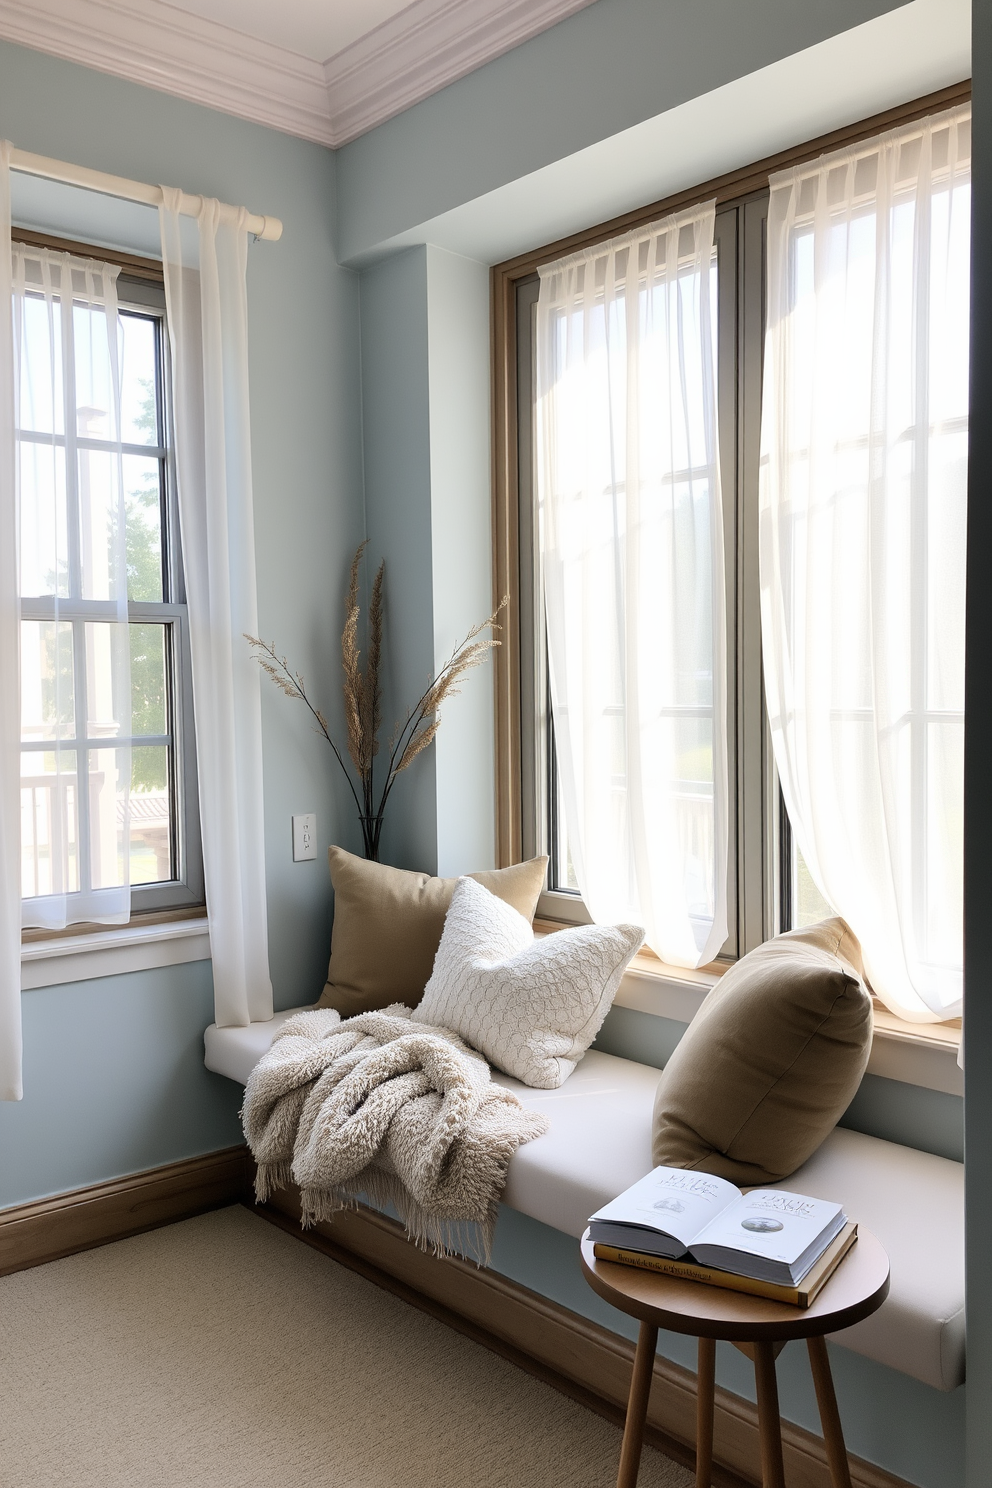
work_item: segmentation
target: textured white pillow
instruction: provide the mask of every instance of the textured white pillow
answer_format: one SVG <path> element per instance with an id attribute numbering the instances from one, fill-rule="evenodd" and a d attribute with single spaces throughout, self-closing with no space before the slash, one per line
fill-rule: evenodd
<path id="1" fill-rule="evenodd" d="M 430 980 L 412 1019 L 454 1030 L 497 1067 L 532 1087 L 551 1090 L 562 1085 L 595 1037 L 611 1005 L 625 967 L 643 941 L 644 931 L 634 925 L 576 927 L 535 939 L 530 925 L 521 915 L 472 879 L 461 878 L 455 888 Z"/>

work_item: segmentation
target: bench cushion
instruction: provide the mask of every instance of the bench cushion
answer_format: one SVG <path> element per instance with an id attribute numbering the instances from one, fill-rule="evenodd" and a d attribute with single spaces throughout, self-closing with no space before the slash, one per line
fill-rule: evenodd
<path id="1" fill-rule="evenodd" d="M 838 1127 L 808 1162 L 778 1187 L 842 1202 L 850 1215 L 875 1233 L 889 1254 L 892 1269 L 890 1297 L 874 1316 L 836 1336 L 835 1342 L 940 1389 L 951 1390 L 964 1380 L 964 1304 L 963 1169 L 962 1164 Z M 493 1080 L 514 1091 L 527 1108 L 543 1111 L 550 1119 L 549 1133 L 521 1147 L 510 1162 L 504 1203 L 576 1238 L 583 1233 L 589 1214 L 651 1170 L 652 1111 L 660 1070 L 593 1050 L 587 1053 L 566 1083 L 556 1090 L 535 1090 L 494 1071 Z M 208 1028 L 205 1037 L 207 1067 L 243 1084 L 281 1025 L 298 1009 L 290 1009 L 265 1023 L 242 1028 Z"/>

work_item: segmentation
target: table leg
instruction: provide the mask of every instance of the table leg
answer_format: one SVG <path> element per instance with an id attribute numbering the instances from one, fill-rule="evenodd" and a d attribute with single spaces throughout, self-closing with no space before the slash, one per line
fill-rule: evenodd
<path id="1" fill-rule="evenodd" d="M 714 1401 L 715 1381 L 715 1340 L 700 1337 L 698 1343 L 697 1396 L 696 1463 L 696 1488 L 711 1488 L 713 1452 Z"/>
<path id="2" fill-rule="evenodd" d="M 754 1356 L 757 1390 L 760 1448 L 763 1488 L 785 1488 L 778 1395 L 773 1344 L 758 1341 L 754 1346 Z"/>
<path id="3" fill-rule="evenodd" d="M 851 1488 L 849 1464 L 836 1400 L 825 1337 L 810 1337 L 807 1341 L 811 1367 L 833 1488 Z"/>
<path id="4" fill-rule="evenodd" d="M 617 1488 L 636 1488 L 649 1397 L 656 1351 L 658 1328 L 642 1320 L 640 1326 L 632 1376 L 617 1484 Z"/>

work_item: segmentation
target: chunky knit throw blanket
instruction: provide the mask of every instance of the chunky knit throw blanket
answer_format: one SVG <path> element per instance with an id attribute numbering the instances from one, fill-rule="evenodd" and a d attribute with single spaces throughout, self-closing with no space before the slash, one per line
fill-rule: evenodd
<path id="1" fill-rule="evenodd" d="M 257 1163 L 256 1195 L 259 1202 L 291 1179 L 300 1187 L 304 1226 L 323 1220 L 364 1196 L 378 1208 L 392 1203 L 415 1241 L 440 1253 L 461 1253 L 488 1262 L 499 1200 L 510 1159 L 520 1145 L 548 1130 L 547 1118 L 525 1110 L 513 1093 L 491 1082 L 488 1063 L 449 1030 L 410 1022 L 410 1009 L 396 1005 L 343 1020 L 331 1009 L 312 1009 L 289 1018 L 248 1078 L 242 1112 L 245 1135 Z"/>

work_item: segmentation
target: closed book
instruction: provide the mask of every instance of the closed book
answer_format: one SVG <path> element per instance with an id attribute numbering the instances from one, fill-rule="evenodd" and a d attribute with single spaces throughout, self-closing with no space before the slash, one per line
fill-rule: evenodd
<path id="1" fill-rule="evenodd" d="M 804 1308 L 809 1307 L 857 1238 L 857 1224 L 849 1221 L 810 1269 L 797 1286 L 782 1285 L 707 1266 L 685 1259 L 676 1259 L 628 1249 L 600 1242 L 594 1243 L 594 1254 L 598 1259 L 782 1302 Z"/>

